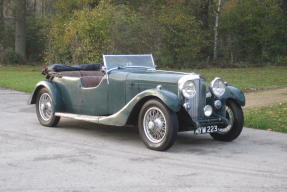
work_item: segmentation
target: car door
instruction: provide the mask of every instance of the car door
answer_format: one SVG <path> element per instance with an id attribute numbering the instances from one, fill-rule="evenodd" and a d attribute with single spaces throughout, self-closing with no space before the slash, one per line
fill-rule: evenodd
<path id="1" fill-rule="evenodd" d="M 92 87 L 87 88 L 83 86 L 81 86 L 80 91 L 80 97 L 79 101 L 80 103 L 78 111 L 78 113 L 83 114 L 97 116 L 104 116 L 109 115 L 108 108 L 108 91 L 107 76 L 105 75 L 102 79 L 99 85 Z"/>
<path id="2" fill-rule="evenodd" d="M 128 73 L 124 71 L 115 70 L 110 73 L 108 79 L 109 83 L 108 84 L 108 110 L 110 115 L 111 115 L 117 112 L 125 106 L 126 102 L 126 77 Z"/>

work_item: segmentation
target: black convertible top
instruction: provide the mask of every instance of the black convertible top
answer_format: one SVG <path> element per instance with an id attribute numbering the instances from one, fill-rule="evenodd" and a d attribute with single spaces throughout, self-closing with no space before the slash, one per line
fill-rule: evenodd
<path id="1" fill-rule="evenodd" d="M 62 64 L 54 64 L 44 69 L 47 71 L 52 72 L 72 71 L 82 71 L 80 70 L 89 71 L 99 71 L 101 69 L 102 65 L 103 64 L 94 63 L 96 64 L 87 64 L 75 65 L 71 66 Z"/>
<path id="2" fill-rule="evenodd" d="M 98 63 L 93 63 L 95 64 L 87 64 L 75 65 L 71 66 L 63 64 L 54 64 L 43 69 L 42 74 L 47 76 L 46 77 L 48 80 L 49 78 L 54 76 L 55 75 L 59 72 L 70 71 L 100 71 L 103 65 Z"/>

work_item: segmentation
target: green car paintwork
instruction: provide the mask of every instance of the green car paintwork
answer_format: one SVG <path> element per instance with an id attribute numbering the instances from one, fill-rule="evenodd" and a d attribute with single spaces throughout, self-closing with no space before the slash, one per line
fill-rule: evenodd
<path id="1" fill-rule="evenodd" d="M 178 82 L 180 78 L 188 74 L 173 72 L 156 70 L 136 69 L 119 69 L 105 75 L 97 87 L 87 88 L 83 87 L 81 81 L 81 77 L 55 77 L 51 80 L 42 81 L 37 84 L 31 97 L 29 103 L 31 104 L 35 104 L 39 90 L 44 87 L 48 89 L 52 96 L 53 108 L 56 113 L 77 114 L 96 117 L 91 121 L 97 123 L 106 125 L 123 126 L 127 124 L 130 118 L 137 113 L 136 109 L 139 109 L 144 103 L 146 101 L 152 98 L 156 98 L 166 105 L 170 110 L 178 113 L 183 107 L 183 98 L 180 96 L 178 88 Z M 241 106 L 245 106 L 245 98 L 243 93 L 238 89 L 228 85 L 224 94 L 220 99 L 224 105 L 227 100 L 231 99 L 235 101 Z M 212 96 L 206 96 L 207 103 L 213 102 L 216 98 Z M 223 112 L 222 110 L 222 116 L 224 116 Z M 157 88 L 159 86 L 162 88 Z"/>

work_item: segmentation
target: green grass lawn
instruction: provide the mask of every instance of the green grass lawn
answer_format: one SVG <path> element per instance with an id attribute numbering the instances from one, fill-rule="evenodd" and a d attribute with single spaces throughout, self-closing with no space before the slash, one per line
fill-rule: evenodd
<path id="1" fill-rule="evenodd" d="M 195 69 L 181 70 L 187 72 L 194 72 L 198 73 L 202 75 L 210 82 L 213 78 L 217 76 L 221 77 L 232 85 L 240 88 L 245 92 L 251 90 L 271 88 L 283 86 L 287 86 L 287 67 L 263 67 L 261 68 L 227 68 L 221 69 L 217 68 L 201 69 Z M 20 65 L 14 66 L 0 66 L 0 87 L 13 89 L 26 92 L 31 92 L 36 83 L 36 82 L 45 78 L 41 74 L 41 69 L 44 68 L 40 66 Z"/>
<path id="2" fill-rule="evenodd" d="M 213 78 L 217 76 L 222 78 L 230 84 L 243 90 L 244 92 L 257 90 L 260 89 L 273 88 L 283 86 L 287 86 L 287 67 L 263 67 L 259 68 L 226 68 L 222 69 L 218 68 L 203 69 L 187 70 L 183 70 L 189 72 L 193 71 L 202 75 L 210 82 Z"/>
<path id="3" fill-rule="evenodd" d="M 0 87 L 5 88 L 7 88 L 30 93 L 33 89 L 37 82 L 45 78 L 42 74 L 41 76 L 41 71 L 42 67 L 38 66 L 37 66 L 36 66 L 16 65 L 18 66 L 0 66 Z"/>
<path id="4" fill-rule="evenodd" d="M 243 112 L 245 112 L 245 126 L 248 127 L 257 128 L 267 130 L 271 130 L 276 131 L 283 132 L 287 133 L 287 103 L 282 103 L 284 104 L 278 104 L 270 106 L 257 109 L 247 109 Z"/>

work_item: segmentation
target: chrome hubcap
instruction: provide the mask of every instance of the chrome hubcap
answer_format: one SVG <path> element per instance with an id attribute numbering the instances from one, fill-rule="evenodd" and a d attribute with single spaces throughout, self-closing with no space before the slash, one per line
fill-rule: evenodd
<path id="1" fill-rule="evenodd" d="M 144 116 L 143 125 L 145 134 L 149 140 L 150 141 L 154 143 L 158 143 L 162 141 L 164 138 L 166 134 L 166 121 L 165 117 L 163 113 L 160 109 L 156 107 L 151 107 L 153 108 L 148 109 L 145 114 Z"/>
<path id="2" fill-rule="evenodd" d="M 231 129 L 234 123 L 234 115 L 230 107 L 226 106 L 226 116 L 229 121 L 227 127 L 220 130 L 220 133 L 224 134 L 225 133 L 229 132 Z"/>
<path id="3" fill-rule="evenodd" d="M 48 121 L 52 118 L 53 114 L 52 105 L 52 101 L 50 95 L 47 93 L 45 93 L 41 95 L 39 101 L 39 112 L 41 117 L 44 121 Z"/>

